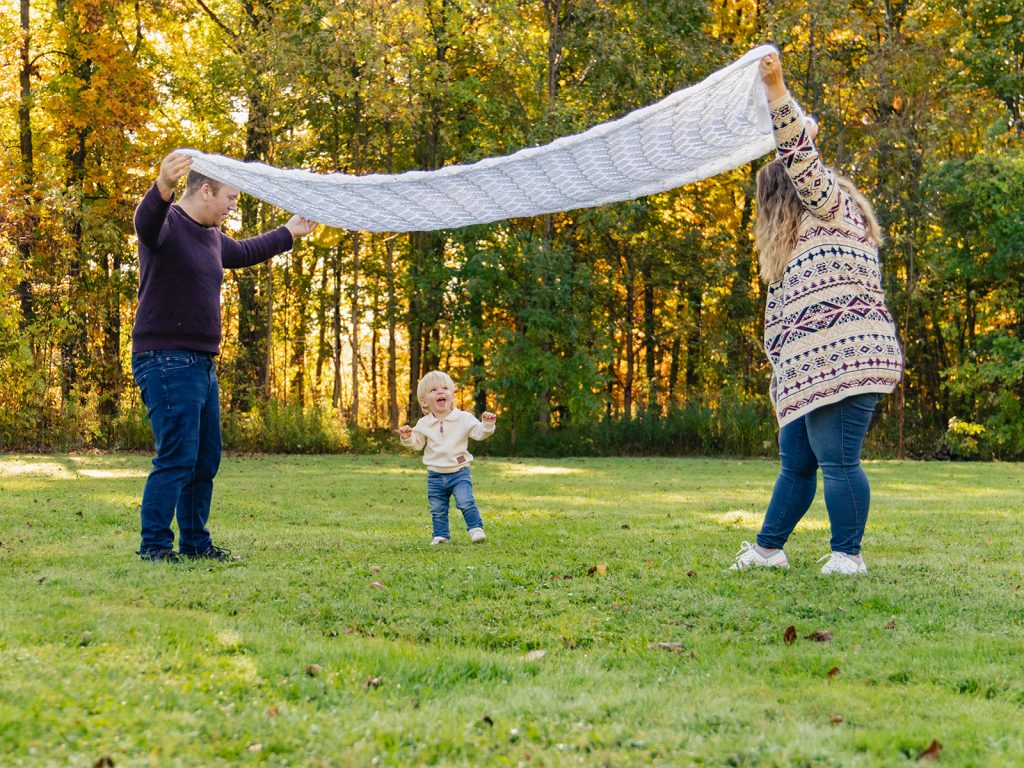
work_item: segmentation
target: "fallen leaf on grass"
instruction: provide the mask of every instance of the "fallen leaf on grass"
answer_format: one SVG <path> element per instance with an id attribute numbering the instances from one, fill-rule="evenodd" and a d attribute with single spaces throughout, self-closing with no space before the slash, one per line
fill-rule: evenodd
<path id="1" fill-rule="evenodd" d="M 557 575 L 557 574 L 550 577 L 550 580 L 556 581 L 559 580 L 570 580 L 574 578 L 571 574 Z"/>
<path id="2" fill-rule="evenodd" d="M 267 715 L 270 717 L 277 717 L 279 714 L 279 709 L 276 704 L 272 704 L 267 711 Z"/>
<path id="3" fill-rule="evenodd" d="M 93 768 L 114 768 L 115 764 L 112 758 L 107 755 L 101 757 L 94 763 Z"/>
<path id="4" fill-rule="evenodd" d="M 606 564 L 601 563 L 590 567 L 587 572 L 587 575 L 592 576 L 594 575 L 605 576 L 607 572 L 607 568 Z"/>
<path id="5" fill-rule="evenodd" d="M 537 661 L 541 659 L 546 655 L 546 651 L 542 649 L 538 649 L 528 652 L 524 657 L 526 661 Z"/>
<path id="6" fill-rule="evenodd" d="M 681 642 L 650 642 L 647 647 L 653 650 L 659 650 L 672 652 L 678 654 L 682 654 L 686 650 Z"/>
<path id="7" fill-rule="evenodd" d="M 696 571 L 694 570 L 689 570 L 686 575 L 691 578 L 692 578 L 696 576 Z"/>
<path id="8" fill-rule="evenodd" d="M 833 637 L 831 632 L 827 630 L 823 631 L 817 630 L 806 636 L 806 639 L 808 639 L 823 643 L 832 641 Z"/>
<path id="9" fill-rule="evenodd" d="M 308 664 L 305 670 L 306 675 L 311 677 L 315 677 L 319 675 L 323 670 L 322 666 L 318 664 Z"/>
<path id="10" fill-rule="evenodd" d="M 630 529 L 630 527 L 628 524 L 624 524 L 620 526 L 620 528 L 626 530 L 626 529 Z"/>
<path id="11" fill-rule="evenodd" d="M 842 715 L 832 715 L 829 719 L 830 723 L 834 724 L 838 724 L 843 723 L 844 719 Z"/>
<path id="12" fill-rule="evenodd" d="M 494 721 L 493 720 L 489 715 L 485 715 L 482 719 L 482 722 L 489 726 L 493 726 L 494 725 Z"/>
<path id="13" fill-rule="evenodd" d="M 934 739 L 921 753 L 918 758 L 918 762 L 938 762 L 943 752 L 943 747 L 941 743 Z"/>
<path id="14" fill-rule="evenodd" d="M 795 642 L 797 635 L 796 631 L 795 626 L 791 625 L 784 631 L 783 639 L 786 645 L 791 645 Z"/>
<path id="15" fill-rule="evenodd" d="M 374 565 L 369 568 L 371 573 L 376 574 L 381 572 L 381 570 L 380 566 Z"/>
<path id="16" fill-rule="evenodd" d="M 830 681 L 840 674 L 839 668 L 834 666 L 827 672 L 827 677 Z"/>
<path id="17" fill-rule="evenodd" d="M 257 753 L 263 750 L 262 744 L 257 742 L 258 743 L 253 743 L 248 746 L 248 750 L 253 753 Z"/>
<path id="18" fill-rule="evenodd" d="M 369 586 L 374 589 L 381 590 L 387 590 L 387 587 L 378 581 L 372 581 Z"/>
<path id="19" fill-rule="evenodd" d="M 378 676 L 369 676 L 365 681 L 364 685 L 368 689 L 373 688 L 377 688 L 381 686 L 383 682 L 382 678 Z"/>
<path id="20" fill-rule="evenodd" d="M 896 623 L 895 619 L 892 619 L 885 623 L 884 628 L 888 630 L 890 630 L 895 629 L 896 625 Z"/>

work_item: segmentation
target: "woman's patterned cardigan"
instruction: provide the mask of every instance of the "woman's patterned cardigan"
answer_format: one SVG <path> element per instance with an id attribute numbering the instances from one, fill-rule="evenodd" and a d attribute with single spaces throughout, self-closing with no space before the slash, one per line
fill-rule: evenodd
<path id="1" fill-rule="evenodd" d="M 877 246 L 868 239 L 867 226 L 859 206 L 838 184 L 835 172 L 823 165 L 812 139 L 806 134 L 804 115 L 788 93 L 769 104 L 779 158 L 794 183 L 806 211 L 800 222 L 797 244 L 780 281 L 769 284 L 765 312 L 764 346 L 773 368 L 771 395 L 781 427 L 817 408 L 862 393 L 889 393 L 895 389 L 903 372 L 903 358 L 894 323 L 884 301 Z"/>

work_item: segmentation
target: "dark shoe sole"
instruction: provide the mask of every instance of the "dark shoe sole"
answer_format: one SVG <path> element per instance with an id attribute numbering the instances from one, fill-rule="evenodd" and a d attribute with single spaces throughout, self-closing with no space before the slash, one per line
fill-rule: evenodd
<path id="1" fill-rule="evenodd" d="M 178 563 L 182 561 L 179 555 L 172 550 L 167 550 L 163 551 L 154 551 L 139 553 L 140 558 L 143 562 L 158 563 Z"/>
<path id="2" fill-rule="evenodd" d="M 188 553 L 182 552 L 178 553 L 181 558 L 192 560 L 206 560 L 218 562 L 231 562 L 233 559 L 228 550 L 215 550 L 201 553 Z"/>

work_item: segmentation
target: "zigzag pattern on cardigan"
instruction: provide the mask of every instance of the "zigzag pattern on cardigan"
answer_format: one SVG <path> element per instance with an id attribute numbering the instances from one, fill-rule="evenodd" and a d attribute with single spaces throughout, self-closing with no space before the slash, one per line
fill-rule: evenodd
<path id="1" fill-rule="evenodd" d="M 804 117 L 789 95 L 770 105 L 780 161 L 795 184 L 805 212 L 800 222 L 796 249 L 779 281 L 769 285 L 765 308 L 764 347 L 772 366 L 772 396 L 779 422 L 782 426 L 814 409 L 863 392 L 887 393 L 894 389 L 903 371 L 903 354 L 896 336 L 895 324 L 885 304 L 877 248 L 868 238 L 866 221 L 855 200 L 844 191 L 832 170 L 824 166 L 805 128 Z"/>
<path id="2" fill-rule="evenodd" d="M 778 409 L 778 416 L 781 424 L 789 423 L 817 407 L 834 403 L 852 395 L 870 392 L 891 392 L 891 376 L 883 375 L 881 376 L 866 376 L 862 378 L 847 378 L 833 388 L 816 390 L 805 394 L 803 398 L 787 403 Z"/>

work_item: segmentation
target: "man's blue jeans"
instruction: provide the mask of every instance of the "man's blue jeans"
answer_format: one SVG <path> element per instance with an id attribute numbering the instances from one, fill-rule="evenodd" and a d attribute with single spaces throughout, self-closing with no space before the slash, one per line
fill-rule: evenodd
<path id="1" fill-rule="evenodd" d="M 427 490 L 432 520 L 433 536 L 438 537 L 450 538 L 449 517 L 449 505 L 451 496 L 455 497 L 456 504 L 463 515 L 467 529 L 484 527 L 475 501 L 469 466 L 452 473 L 441 473 L 429 470 L 427 474 Z"/>
<path id="2" fill-rule="evenodd" d="M 140 553 L 173 548 L 173 534 L 170 527 L 176 511 L 180 538 L 180 551 L 186 554 L 202 553 L 211 546 L 211 538 L 206 526 L 210 511 L 214 477 L 218 470 L 221 457 L 221 431 L 218 383 L 213 355 L 206 353 L 184 350 L 158 350 L 134 354 L 132 360 L 133 376 L 141 391 L 155 439 L 156 456 L 145 486 L 141 507 L 141 540 Z"/>
<path id="3" fill-rule="evenodd" d="M 861 450 L 879 395 L 867 393 L 849 397 L 837 403 L 821 407 L 782 427 L 779 436 L 781 467 L 757 542 L 763 548 L 782 548 L 795 527 L 810 507 L 816 492 L 817 468 L 821 467 L 824 484 L 825 502 L 831 525 L 831 549 L 858 556 L 867 520 L 870 498 L 869 483 L 860 463 Z"/>

